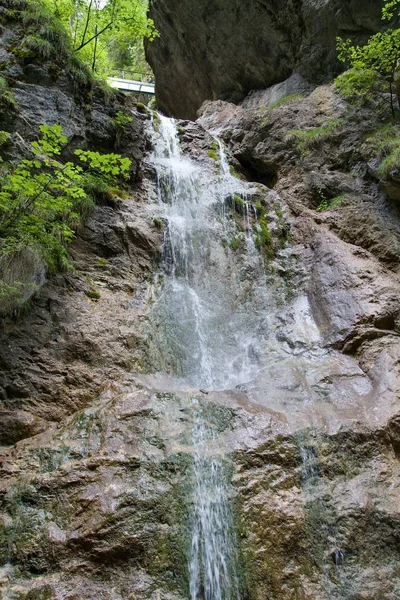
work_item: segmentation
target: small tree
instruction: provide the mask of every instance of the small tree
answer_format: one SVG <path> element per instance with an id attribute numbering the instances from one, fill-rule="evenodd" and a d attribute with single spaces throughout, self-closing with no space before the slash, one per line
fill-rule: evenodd
<path id="1" fill-rule="evenodd" d="M 381 32 L 371 36 L 365 46 L 356 46 L 348 39 L 337 38 L 338 59 L 350 65 L 350 69 L 338 77 L 335 83 L 336 87 L 344 96 L 352 98 L 357 104 L 371 100 L 375 93 L 389 92 L 392 115 L 395 115 L 393 97 L 395 91 L 400 107 L 400 87 L 397 82 L 399 77 L 397 64 L 400 57 L 400 30 L 396 25 L 400 16 L 400 0 L 384 0 L 384 6 L 382 12 L 382 20 L 392 22 L 385 32 Z"/>
<path id="2" fill-rule="evenodd" d="M 157 35 L 155 30 L 153 21 L 147 17 L 147 0 L 40 0 L 54 11 L 55 16 L 60 19 L 71 36 L 73 48 L 80 58 L 92 71 L 102 75 L 107 74 L 113 68 L 112 61 L 112 55 L 116 53 L 116 49 L 124 49 L 128 52 L 130 46 L 141 43 L 144 37 L 152 39 Z"/>

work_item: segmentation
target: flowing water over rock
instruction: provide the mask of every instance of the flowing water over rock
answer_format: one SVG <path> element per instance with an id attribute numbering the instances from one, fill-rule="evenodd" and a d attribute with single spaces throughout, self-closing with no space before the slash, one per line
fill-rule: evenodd
<path id="1" fill-rule="evenodd" d="M 190 600 L 201 598 L 205 600 L 240 600 L 237 569 L 237 546 L 234 522 L 230 505 L 228 480 L 229 466 L 220 456 L 209 454 L 215 440 L 215 429 L 207 420 L 213 414 L 194 399 L 194 415 L 193 442 L 195 450 L 194 461 L 194 485 L 193 510 L 191 526 L 190 575 Z"/>
<path id="2" fill-rule="evenodd" d="M 177 132 L 172 121 L 160 115 L 158 124 L 159 133 L 155 135 L 155 149 L 152 159 L 157 171 L 158 195 L 160 201 L 159 218 L 166 221 L 162 272 L 155 306 L 151 316 L 152 324 L 151 336 L 155 336 L 152 354 L 159 359 L 158 370 L 170 372 L 181 377 L 194 388 L 211 389 L 228 389 L 254 377 L 260 367 L 261 355 L 261 340 L 268 335 L 268 296 L 265 290 L 265 268 L 261 255 L 255 248 L 252 238 L 253 234 L 248 215 L 243 217 L 243 224 L 247 231 L 242 242 L 248 246 L 240 264 L 228 244 L 228 229 L 232 226 L 225 217 L 227 203 L 234 198 L 243 204 L 245 214 L 249 209 L 246 201 L 247 187 L 229 173 L 229 167 L 220 145 L 221 167 L 219 173 L 215 173 L 181 155 Z"/>
<path id="3" fill-rule="evenodd" d="M 159 217 L 166 222 L 162 267 L 150 320 L 150 337 L 154 336 L 153 353 L 159 356 L 158 369 L 181 377 L 182 385 L 207 390 L 229 389 L 253 378 L 260 368 L 261 340 L 267 334 L 267 324 L 260 312 L 267 300 L 263 293 L 264 263 L 254 244 L 245 186 L 230 174 L 228 162 L 221 143 L 217 141 L 221 168 L 217 174 L 212 174 L 200 164 L 195 164 L 181 155 L 177 130 L 172 120 L 158 115 L 154 141 L 155 148 L 151 160 L 157 171 Z M 193 399 L 193 434 L 194 458 L 190 528 L 189 584 L 191 600 L 239 600 L 238 551 L 230 498 L 229 466 L 217 439 L 216 424 L 209 420 L 213 408 Z M 232 256 L 233 250 L 224 246 L 224 234 L 229 226 L 226 215 L 226 204 L 235 194 L 244 207 L 244 224 L 247 230 L 244 241 L 247 245 L 244 263 L 238 270 Z M 246 292 L 252 299 L 243 301 L 238 296 L 244 281 L 250 287 Z"/>

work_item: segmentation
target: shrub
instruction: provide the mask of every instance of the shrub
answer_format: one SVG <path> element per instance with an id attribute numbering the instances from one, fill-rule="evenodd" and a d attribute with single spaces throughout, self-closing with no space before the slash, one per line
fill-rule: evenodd
<path id="1" fill-rule="evenodd" d="M 119 110 L 121 111 L 118 111 L 113 119 L 117 127 L 121 129 L 125 129 L 132 121 L 132 117 L 128 112 Z"/>
<path id="2" fill-rule="evenodd" d="M 334 208 L 339 205 L 348 198 L 348 194 L 341 194 L 330 199 L 328 199 L 324 197 L 322 192 L 320 192 L 320 202 L 316 209 L 319 212 L 323 212 L 330 209 Z"/>
<path id="3" fill-rule="evenodd" d="M 102 155 L 96 152 L 79 150 L 74 151 L 79 163 L 61 162 L 60 155 L 67 141 L 59 125 L 43 125 L 39 127 L 43 137 L 30 145 L 34 158 L 22 160 L 18 165 L 1 165 L 0 172 L 2 184 L 0 190 L 0 261 L 12 260 L 28 249 L 40 257 L 47 269 L 54 272 L 70 266 L 66 246 L 74 237 L 74 229 L 89 213 L 92 208 L 96 186 L 102 190 L 128 178 L 131 161 L 116 154 Z M 18 289 L 19 276 L 3 282 L 10 288 L 2 288 L 14 296 Z"/>
<path id="4" fill-rule="evenodd" d="M 14 94 L 10 88 L 9 89 L 8 82 L 2 77 L 0 77 L 0 105 L 7 109 L 11 109 L 16 108 L 17 104 Z"/>
<path id="5" fill-rule="evenodd" d="M 296 147 L 300 154 L 305 155 L 310 148 L 315 147 L 331 138 L 333 134 L 335 134 L 342 124 L 342 120 L 330 120 L 320 127 L 313 128 L 305 130 L 291 130 L 287 132 L 286 136 L 290 139 L 296 142 Z"/>
<path id="6" fill-rule="evenodd" d="M 384 31 L 372 35 L 364 46 L 356 46 L 348 39 L 337 38 L 338 59 L 348 65 L 350 69 L 338 77 L 335 82 L 336 87 L 344 96 L 357 105 L 370 101 L 376 93 L 389 92 L 391 113 L 394 117 L 395 111 L 393 100 L 393 85 L 396 81 L 396 67 L 400 52 L 400 30 L 396 21 L 400 15 L 400 0 L 384 0 L 384 6 L 382 10 L 382 21 L 392 21 L 391 25 Z M 397 92 L 399 101 L 400 102 L 399 92 Z"/>
<path id="7" fill-rule="evenodd" d="M 400 133 L 399 128 L 392 124 L 388 124 L 380 127 L 366 137 L 365 146 L 369 154 L 373 155 L 378 159 L 379 163 L 377 171 L 378 175 L 382 177 L 388 177 L 400 171 Z"/>

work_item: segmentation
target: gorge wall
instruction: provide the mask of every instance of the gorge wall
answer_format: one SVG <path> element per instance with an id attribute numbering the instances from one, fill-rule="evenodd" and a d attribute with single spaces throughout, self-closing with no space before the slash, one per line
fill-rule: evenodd
<path id="1" fill-rule="evenodd" d="M 216 218 L 225 238 L 218 248 L 197 241 L 200 253 L 204 245 L 210 271 L 230 266 L 237 286 L 221 309 L 229 316 L 232 307 L 253 307 L 244 317 L 265 320 L 267 365 L 251 380 L 223 391 L 189 388 L 173 375 L 174 364 L 155 374 L 154 343 L 147 331 L 167 275 L 160 273 L 164 229 L 154 165 L 147 158 L 161 129 L 156 116 L 132 108 L 133 122 L 118 137 L 111 117 L 120 105 L 116 99 L 109 106 L 99 90 L 83 107 L 63 76 L 58 82 L 47 77 L 46 64 L 16 62 L 7 55 L 2 65 L 16 74 L 10 82 L 19 106 L 13 114 L 14 153 L 35 135 L 37 122 L 61 122 L 69 136 L 96 148 L 124 151 L 134 162 L 129 197 L 103 199 L 79 231 L 70 249 L 75 269 L 48 280 L 23 314 L 2 320 L 0 336 L 1 396 L 0 423 L 0 587 L 6 600 L 182 600 L 189 597 L 187 557 L 188 491 L 193 455 L 191 401 L 207 407 L 216 432 L 212 444 L 229 461 L 241 568 L 241 600 L 397 600 L 400 588 L 399 458 L 400 454 L 400 221 L 398 173 L 383 179 L 377 175 L 378 149 L 367 136 L 381 126 L 380 113 L 373 108 L 353 109 L 329 85 L 304 87 L 301 96 L 268 108 L 277 88 L 251 94 L 238 106 L 222 100 L 203 103 L 198 122 L 178 121 L 179 142 L 189 174 L 203 171 L 211 185 L 219 185 L 224 169 L 215 136 L 223 141 L 237 187 L 248 185 L 246 200 L 230 192 L 221 202 L 228 225 Z M 256 214 L 263 216 L 262 245 L 265 273 L 256 272 L 247 243 Z M 268 307 L 258 301 L 254 272 L 270 292 Z M 307 146 L 295 131 L 318 132 Z M 5 54 L 12 26 L 2 28 Z"/>
<path id="2" fill-rule="evenodd" d="M 244 4 L 237 0 L 219 0 L 213 3 L 202 0 L 154 0 L 150 5 L 150 12 L 160 36 L 147 45 L 147 58 L 155 73 L 157 98 L 159 108 L 174 117 L 196 119 L 196 112 L 204 100 L 220 99 L 235 102 L 242 100 L 251 90 L 263 89 L 287 78 L 295 71 L 311 82 L 319 83 L 330 80 L 343 68 L 336 58 L 335 41 L 336 36 L 350 37 L 359 44 L 381 28 L 381 3 L 373 0 L 330 0 L 321 2 L 314 0 L 265 0 Z"/>

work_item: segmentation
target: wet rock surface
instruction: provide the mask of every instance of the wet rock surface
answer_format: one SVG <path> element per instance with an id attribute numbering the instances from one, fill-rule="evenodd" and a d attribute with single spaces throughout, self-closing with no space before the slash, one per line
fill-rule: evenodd
<path id="1" fill-rule="evenodd" d="M 4 323 L 1 335 L 1 393 L 3 406 L 8 410 L 23 410 L 47 420 L 58 421 L 66 415 L 90 404 L 107 382 L 139 367 L 138 362 L 142 355 L 144 343 L 139 328 L 141 317 L 145 303 L 143 281 L 159 258 L 161 235 L 143 204 L 143 189 L 134 199 L 116 200 L 114 208 L 99 206 L 78 233 L 78 238 L 71 248 L 75 270 L 53 280 L 43 287 L 33 307 L 15 323 L 11 321 Z"/>

